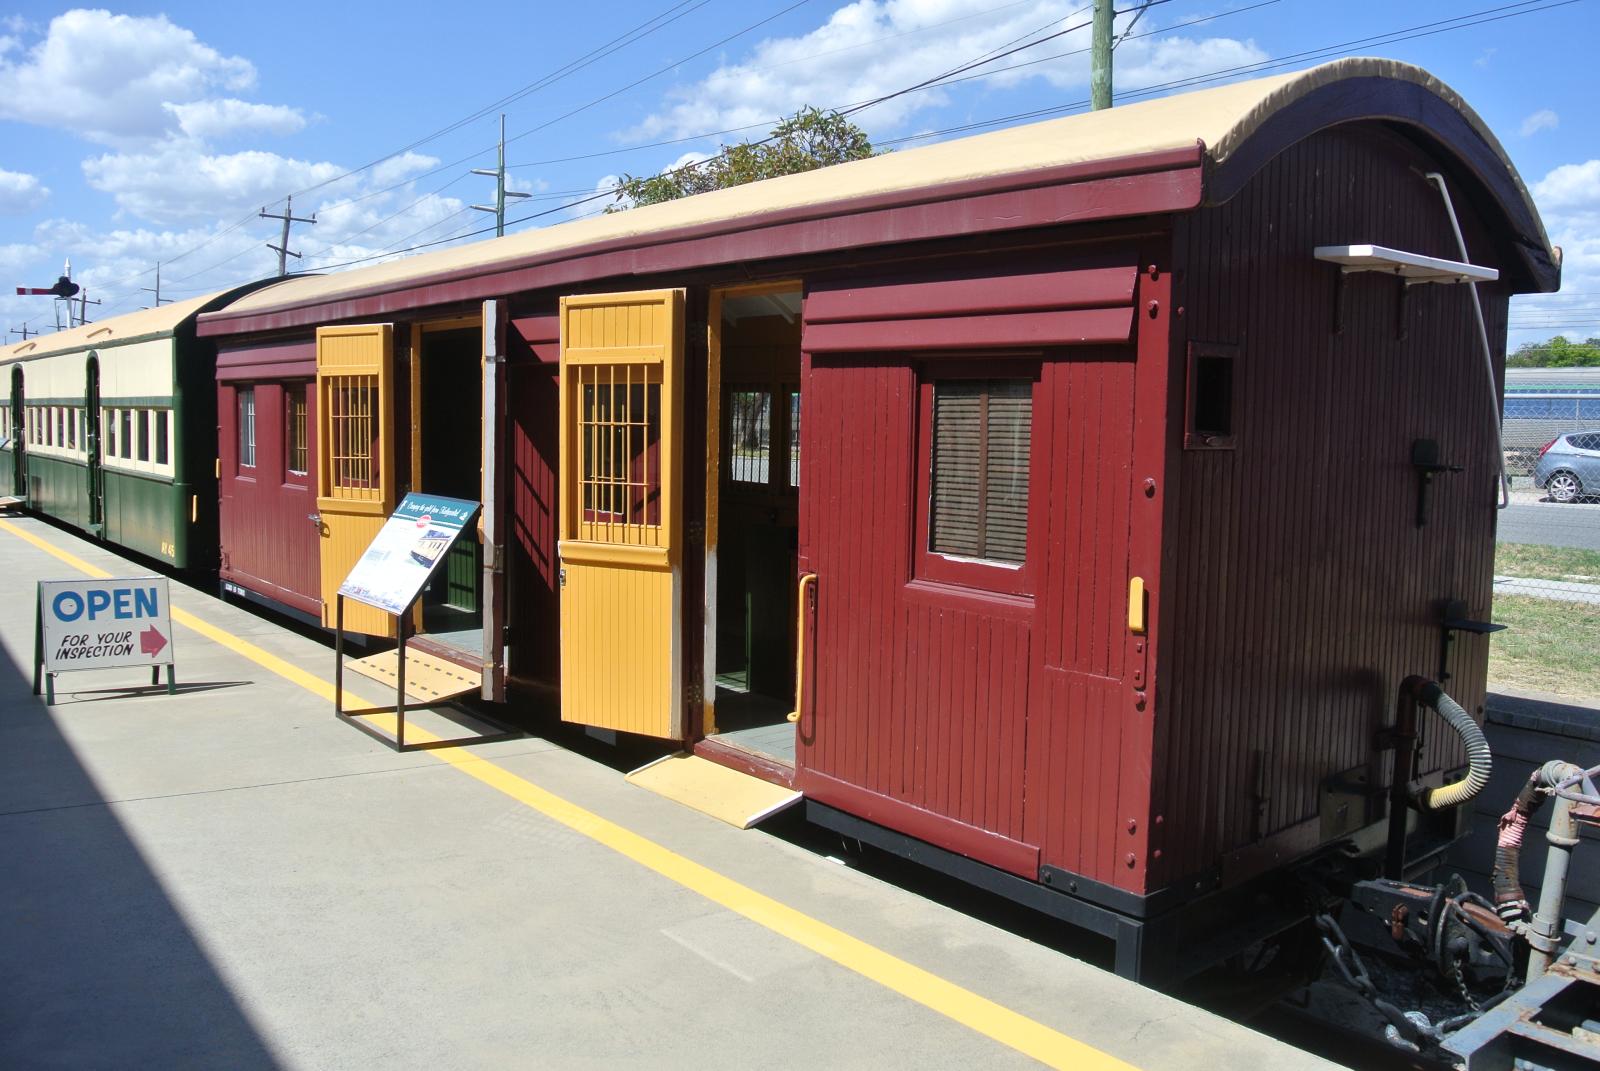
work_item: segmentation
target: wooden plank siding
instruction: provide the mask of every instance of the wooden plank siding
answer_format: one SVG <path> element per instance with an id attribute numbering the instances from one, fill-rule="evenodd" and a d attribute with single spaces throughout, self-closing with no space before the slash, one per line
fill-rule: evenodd
<path id="1" fill-rule="evenodd" d="M 318 511 L 310 473 L 296 476 L 286 471 L 286 391 L 297 391 L 307 402 L 307 466 L 314 464 L 316 433 L 316 393 L 309 378 L 269 381 L 228 379 L 218 384 L 218 462 L 220 492 L 221 578 L 302 613 L 321 615 L 318 530 L 308 517 Z M 238 392 L 245 387 L 255 391 L 256 467 L 242 469 L 239 463 Z M 219 369 L 219 375 L 232 375 L 233 370 Z"/>
<path id="2" fill-rule="evenodd" d="M 1167 850 L 1151 886 L 1220 869 L 1223 883 L 1249 876 L 1249 847 L 1280 838 L 1286 853 L 1316 845 L 1323 784 L 1340 772 L 1368 766 L 1374 790 L 1386 783 L 1388 762 L 1373 750 L 1373 735 L 1391 719 L 1398 685 L 1408 674 L 1439 675 L 1442 601 L 1461 598 L 1474 619 L 1490 616 L 1496 453 L 1483 361 L 1465 288 L 1447 285 L 1414 286 L 1401 309 L 1398 281 L 1371 273 L 1346 277 L 1341 333 L 1334 333 L 1336 269 L 1312 259 L 1316 245 L 1369 242 L 1459 260 L 1439 193 L 1421 175 L 1441 164 L 1373 123 L 1314 134 L 1270 162 L 1227 204 L 1180 219 L 1175 241 L 1185 277 L 1174 299 L 1187 306 L 1173 361 L 1181 361 L 1184 341 L 1235 344 L 1234 450 L 1183 449 L 1181 397 L 1170 409 L 1169 462 L 1174 478 L 1166 522 L 1164 656 L 1160 664 L 1156 812 L 1167 816 Z M 1488 639 L 1460 635 L 1444 687 L 1470 710 L 1482 712 Z M 1442 461 L 1467 467 L 1433 479 L 1427 528 L 1416 527 L 1419 477 L 1410 462 L 1413 439 L 1436 439 Z M 1477 192 L 1452 182 L 1473 262 L 1508 268 L 1511 256 L 1491 242 L 1473 211 Z M 1461 764 L 1460 746 L 1436 720 L 1427 720 L 1423 772 Z M 1507 287 L 1482 287 L 1490 338 L 1503 365 Z M 1383 817 L 1377 799 L 1365 819 Z"/>
<path id="3" fill-rule="evenodd" d="M 1141 820 L 1148 802 L 1148 763 L 1134 762 L 1130 777 L 1121 729 L 1134 711 L 1125 683 L 1129 647 L 1125 620 L 1133 462 L 1135 351 L 1124 327 L 1121 345 L 1055 345 L 1028 353 L 1027 307 L 1095 304 L 1128 314 L 1135 302 L 1134 251 L 1120 252 L 1116 269 L 1103 268 L 1104 254 L 1058 249 L 1050 286 L 1026 291 L 994 285 L 993 268 L 967 267 L 969 286 L 940 306 L 985 314 L 984 295 L 1005 296 L 1017 330 L 996 336 L 997 351 L 959 356 L 971 368 L 991 357 L 1035 367 L 1026 595 L 1015 595 L 918 578 L 916 541 L 919 385 L 955 363 L 913 347 L 940 324 L 931 307 L 904 308 L 905 283 L 885 279 L 881 303 L 870 284 L 831 283 L 807 294 L 805 338 L 814 338 L 813 308 L 842 330 L 865 324 L 856 348 L 883 338 L 881 324 L 910 321 L 917 326 L 898 336 L 900 350 L 853 352 L 830 331 L 824 352 L 804 352 L 800 554 L 803 569 L 818 574 L 809 701 L 799 726 L 797 787 L 820 800 L 1033 878 L 1042 862 L 1133 888 L 1144 872 L 1126 867 L 1116 831 L 1124 779 L 1135 785 Z"/>

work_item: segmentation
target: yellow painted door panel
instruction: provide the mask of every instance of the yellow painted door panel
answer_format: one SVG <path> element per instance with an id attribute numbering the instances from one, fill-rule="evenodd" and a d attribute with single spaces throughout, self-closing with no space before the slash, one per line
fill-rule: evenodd
<path id="1" fill-rule="evenodd" d="M 683 290 L 563 297 L 561 361 L 559 519 L 561 571 L 561 668 L 563 721 L 670 739 L 683 738 L 681 611 L 681 453 Z"/>
<path id="2" fill-rule="evenodd" d="M 318 436 L 317 441 L 317 505 L 321 519 L 320 578 L 324 625 L 334 625 L 336 591 L 394 508 L 392 353 L 392 324 L 370 324 L 317 329 Z M 346 599 L 344 628 L 369 635 L 395 637 L 395 618 L 377 609 Z"/>

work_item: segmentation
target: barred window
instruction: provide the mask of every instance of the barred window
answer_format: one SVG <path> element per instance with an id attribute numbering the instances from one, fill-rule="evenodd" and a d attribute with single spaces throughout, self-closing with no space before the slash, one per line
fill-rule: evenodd
<path id="1" fill-rule="evenodd" d="M 256 407 L 253 387 L 246 387 L 238 390 L 238 427 L 239 443 L 238 466 L 242 467 L 256 467 L 256 432 L 255 425 Z"/>
<path id="2" fill-rule="evenodd" d="M 945 380 L 934 384 L 929 513 L 929 550 L 938 554 L 1006 565 L 1022 565 L 1026 552 L 1032 405 L 1032 384 L 1025 379 Z"/>
<path id="3" fill-rule="evenodd" d="M 728 393 L 729 444 L 728 457 L 728 478 L 735 483 L 765 486 L 770 482 L 770 465 L 772 458 L 772 393 L 765 391 L 735 390 Z"/>

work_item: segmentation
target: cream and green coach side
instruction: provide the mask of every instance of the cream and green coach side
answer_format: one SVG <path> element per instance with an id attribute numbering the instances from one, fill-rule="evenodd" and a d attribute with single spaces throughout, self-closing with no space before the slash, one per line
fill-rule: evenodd
<path id="1" fill-rule="evenodd" d="M 217 552 L 217 485 L 215 473 L 215 348 L 194 336 L 195 316 L 223 304 L 241 291 L 232 290 L 112 318 L 8 346 L 0 352 L 0 371 L 10 386 L 9 402 L 0 418 L 0 492 L 18 497 L 32 511 L 180 570 L 213 570 Z"/>

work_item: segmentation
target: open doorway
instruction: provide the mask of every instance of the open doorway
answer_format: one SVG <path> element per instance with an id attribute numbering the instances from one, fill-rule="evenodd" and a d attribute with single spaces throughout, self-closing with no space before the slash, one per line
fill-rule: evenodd
<path id="1" fill-rule="evenodd" d="M 423 328 L 416 378 L 418 445 L 413 487 L 421 493 L 479 501 L 482 493 L 482 375 L 481 330 L 474 326 L 438 330 Z M 422 631 L 434 641 L 481 663 L 483 648 L 482 545 L 476 529 L 456 541 L 442 566 L 436 570 L 422 596 Z"/>
<path id="2" fill-rule="evenodd" d="M 792 766 L 794 762 L 794 727 L 787 718 L 794 705 L 800 417 L 800 288 L 793 285 L 734 290 L 718 295 L 720 400 L 714 624 L 707 634 L 714 673 L 714 737 L 719 742 Z"/>

